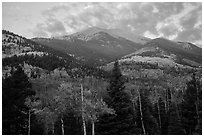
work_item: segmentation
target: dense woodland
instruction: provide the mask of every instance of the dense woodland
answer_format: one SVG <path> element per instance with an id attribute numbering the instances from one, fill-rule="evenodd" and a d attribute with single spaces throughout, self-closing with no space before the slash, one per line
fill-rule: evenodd
<path id="1" fill-rule="evenodd" d="M 24 47 L 30 48 L 30 50 L 28 51 L 18 51 L 12 56 L 2 58 L 2 65 L 3 67 L 7 66 L 16 67 L 20 64 L 26 63 L 30 65 L 38 67 L 48 71 L 52 71 L 55 69 L 64 67 L 69 75 L 69 76 L 74 78 L 81 77 L 92 76 L 97 77 L 106 78 L 110 75 L 106 71 L 99 69 L 95 66 L 86 64 L 82 61 L 75 58 L 67 54 L 51 48 L 47 46 L 40 44 L 37 43 L 33 41 L 5 30 L 2 30 L 2 34 L 5 34 L 6 39 L 2 40 L 2 50 L 4 54 L 8 54 L 15 48 L 19 50 L 20 49 Z M 43 55 L 33 54 L 36 52 L 43 52 L 44 54 Z M 16 55 L 19 53 L 24 53 L 24 55 Z M 29 53 L 29 52 L 35 52 L 30 54 Z M 17 47 L 12 47 L 15 45 Z M 5 52 L 8 51 L 8 53 Z"/>
<path id="2" fill-rule="evenodd" d="M 69 76 L 74 77 L 83 77 L 92 75 L 96 77 L 100 77 L 104 78 L 109 76 L 108 72 L 104 71 L 105 70 L 98 69 L 95 67 L 90 66 L 86 65 L 77 64 L 72 60 L 64 58 L 63 59 L 58 57 L 55 55 L 49 55 L 51 54 L 41 56 L 37 55 L 32 55 L 34 54 L 29 55 L 25 54 L 24 56 L 17 56 L 15 55 L 11 57 L 4 58 L 2 62 L 3 66 L 9 66 L 16 67 L 20 64 L 27 63 L 33 66 L 36 66 L 45 70 L 49 71 L 53 71 L 54 69 L 61 68 L 65 67 Z"/>
<path id="3" fill-rule="evenodd" d="M 2 133 L 6 135 L 8 134 L 17 135 L 39 135 L 43 134 L 58 135 L 83 135 L 87 134 L 106 135 L 185 135 L 202 134 L 202 89 L 201 80 L 193 72 L 191 78 L 186 84 L 186 88 L 174 91 L 174 88 L 167 87 L 165 88 L 154 87 L 142 81 L 139 86 L 135 80 L 134 84 L 128 85 L 127 80 L 122 74 L 118 62 L 116 61 L 109 77 L 102 77 L 97 73 L 94 75 L 86 75 L 79 77 L 64 77 L 49 75 L 49 74 L 42 77 L 32 77 L 28 78 L 19 63 L 18 61 L 16 65 L 12 66 L 11 75 L 6 77 L 2 82 Z M 31 59 L 34 65 L 41 62 L 33 56 L 28 57 L 24 56 L 27 60 Z M 12 62 L 9 59 L 2 62 L 6 65 Z M 55 66 L 60 66 L 60 60 Z M 53 69 L 55 67 L 44 66 Z M 45 64 L 56 64 L 54 62 Z M 48 63 L 50 61 L 45 58 Z"/>

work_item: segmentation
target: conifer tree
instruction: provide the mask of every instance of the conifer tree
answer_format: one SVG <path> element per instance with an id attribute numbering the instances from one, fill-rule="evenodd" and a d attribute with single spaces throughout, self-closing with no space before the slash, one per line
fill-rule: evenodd
<path id="1" fill-rule="evenodd" d="M 108 90 L 109 98 L 105 100 L 110 108 L 114 109 L 116 115 L 105 115 L 101 118 L 98 126 L 97 126 L 99 130 L 101 132 L 100 134 L 122 135 L 132 134 L 136 134 L 135 131 L 133 116 L 133 110 L 129 94 L 124 91 L 125 87 L 124 84 L 124 79 L 121 73 L 118 62 L 116 61 L 113 68 L 112 73 L 110 80 L 110 83 L 107 89 Z"/>
<path id="2" fill-rule="evenodd" d="M 2 112 L 3 118 L 2 116 L 3 130 L 3 134 L 27 134 L 27 128 L 28 112 L 29 108 L 25 105 L 25 102 L 26 98 L 35 94 L 35 92 L 31 90 L 31 84 L 29 81 L 27 76 L 24 72 L 20 66 L 18 66 L 16 71 L 13 72 L 12 75 L 4 80 L 3 81 L 2 100 Z"/>
<path id="3" fill-rule="evenodd" d="M 168 135 L 184 135 L 185 133 L 181 123 L 181 120 L 180 120 L 178 115 L 176 111 L 176 109 L 177 109 L 175 104 L 173 103 L 171 103 L 169 107 L 170 107 L 169 110 L 169 118 L 168 122 L 169 120 L 168 129 Z"/>
<path id="4" fill-rule="evenodd" d="M 201 89 L 196 78 L 195 79 L 195 74 L 193 74 L 192 79 L 192 80 L 187 83 L 187 89 L 184 96 L 184 100 L 182 106 L 182 123 L 185 129 L 186 133 L 186 134 L 190 135 L 194 134 L 194 133 L 196 129 L 196 125 L 200 125 L 199 122 L 202 122 L 199 112 L 201 112 L 201 107 L 199 107 L 199 103 L 201 105 L 201 98 L 199 97 L 201 94 Z"/>

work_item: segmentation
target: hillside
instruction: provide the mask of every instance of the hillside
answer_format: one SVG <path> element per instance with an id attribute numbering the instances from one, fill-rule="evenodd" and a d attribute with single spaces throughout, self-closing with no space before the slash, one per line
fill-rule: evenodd
<path id="1" fill-rule="evenodd" d="M 190 43 L 182 42 L 177 43 L 163 38 L 158 38 L 152 40 L 148 42 L 139 49 L 133 53 L 127 55 L 119 59 L 119 62 L 123 75 L 127 77 L 128 81 L 132 82 L 136 80 L 137 81 L 142 81 L 144 80 L 150 84 L 147 85 L 154 85 L 151 83 L 157 81 L 157 85 L 160 85 L 162 82 L 167 84 L 169 79 L 173 83 L 174 83 L 173 79 L 179 79 L 185 83 L 191 76 L 192 72 L 196 71 L 197 76 L 201 77 L 202 69 L 202 50 L 196 46 Z M 100 67 L 109 72 L 113 67 L 114 61 L 108 64 Z"/>
<path id="2" fill-rule="evenodd" d="M 1 135 L 97 135 L 135 135 L 163 135 L 203 135 L 202 113 L 203 109 L 202 76 L 202 17 L 203 3 L 186 1 L 180 2 L 130 2 L 126 1 L 122 2 L 56 2 L 2 2 L 1 6 L 2 10 L 2 63 L 1 120 Z"/>
<path id="3" fill-rule="evenodd" d="M 3 75 L 10 75 L 11 67 L 15 67 L 19 65 L 20 64 L 25 67 L 29 65 L 31 65 L 29 68 L 30 73 L 29 76 L 31 76 L 31 73 L 37 73 L 36 71 L 40 72 L 42 74 L 52 72 L 50 71 L 65 69 L 69 76 L 76 76 L 78 77 L 86 75 L 98 75 L 98 74 L 102 76 L 105 72 L 104 72 L 93 67 L 87 66 L 83 62 L 76 59 L 72 56 L 59 51 L 40 44 L 8 31 L 3 30 L 2 33 L 2 55 L 3 61 L 2 59 L 3 69 Z"/>
<path id="4" fill-rule="evenodd" d="M 61 51 L 65 53 L 73 56 L 77 59 L 83 61 L 87 64 L 96 65 L 101 65 L 115 60 L 133 52 L 140 48 L 143 44 L 136 43 L 122 37 L 115 35 L 107 33 L 105 30 L 96 28 L 90 28 L 84 31 L 75 33 L 71 35 L 60 37 L 49 39 L 41 38 L 37 38 L 31 39 L 38 43 L 43 44 L 56 50 Z"/>
<path id="5" fill-rule="evenodd" d="M 88 32 L 84 35 L 78 33 L 68 37 L 48 39 L 43 38 L 30 40 L 7 31 L 2 30 L 2 34 L 2 67 L 3 89 L 4 115 L 3 121 L 5 134 L 10 134 L 10 128 L 6 126 L 14 109 L 18 104 L 18 112 L 23 116 L 25 123 L 21 123 L 22 128 L 26 131 L 18 130 L 19 134 L 27 134 L 27 121 L 31 121 L 30 134 L 84 134 L 86 129 L 88 134 L 104 134 L 108 134 L 105 130 L 109 131 L 109 127 L 102 130 L 104 121 L 120 116 L 119 123 L 124 116 L 120 114 L 122 106 L 124 111 L 129 104 L 130 111 L 128 110 L 125 116 L 131 114 L 132 119 L 127 125 L 132 122 L 133 129 L 137 128 L 132 134 L 142 135 L 141 126 L 134 124 L 141 122 L 141 115 L 135 112 L 142 112 L 141 109 L 145 110 L 144 116 L 146 128 L 149 134 L 169 134 L 171 131 L 163 130 L 167 127 L 161 123 L 174 119 L 168 116 L 174 114 L 179 117 L 185 109 L 183 108 L 186 94 L 189 91 L 197 95 L 199 103 L 201 100 L 201 95 L 202 69 L 200 60 L 201 54 L 200 49 L 190 43 L 180 42 L 178 43 L 161 38 L 150 40 L 144 45 L 135 43 L 121 37 L 112 36 L 105 32 L 95 32 L 95 30 Z M 34 96 L 21 100 L 25 90 L 27 95 L 29 91 L 33 91 Z M 17 102 L 12 103 L 13 109 L 10 104 L 10 99 L 16 100 L 16 94 L 19 96 Z M 29 107 L 27 111 L 21 111 L 22 104 Z M 171 105 L 177 105 L 172 110 L 178 113 L 172 113 Z M 112 116 L 103 115 L 104 112 L 112 114 Z M 84 122 L 86 125 L 82 133 L 82 126 Z M 116 107 L 109 107 L 108 103 L 114 106 L 116 103 Z M 80 113 L 83 107 L 85 113 Z M 116 127 L 121 125 L 115 122 Z M 112 62 L 118 58 L 118 62 Z M 127 134 L 127 128 L 123 132 Z M 96 123 L 96 130 L 93 128 Z M 163 116 L 163 120 L 158 118 Z M 202 109 L 199 105 L 199 111 Z M 192 81 L 194 85 L 192 89 Z M 30 84 L 30 88 L 26 87 Z M 96 120 L 94 124 L 92 120 Z M 48 125 L 46 129 L 44 125 Z M 92 133 L 90 129 L 92 126 Z M 9 111 L 6 109 L 11 108 Z M 161 129 L 157 125 L 162 127 Z"/>
<path id="6" fill-rule="evenodd" d="M 121 37 L 127 39 L 136 43 L 142 44 L 143 45 L 149 41 L 152 40 L 143 36 L 138 35 L 132 32 L 125 30 L 127 31 L 124 31 L 120 29 L 116 28 L 118 29 L 105 29 L 97 27 L 90 27 L 90 28 L 83 30 L 79 32 L 74 33 L 74 34 L 62 36 L 60 37 L 53 37 L 56 39 L 63 39 L 63 40 L 67 39 L 67 40 L 71 38 L 69 37 L 76 37 L 85 36 L 83 37 L 85 38 L 81 37 L 82 41 L 84 38 L 84 40 L 89 37 L 91 38 L 94 34 L 101 32 L 104 32 L 112 36 L 113 37 L 117 38 Z"/>
<path id="7" fill-rule="evenodd" d="M 183 42 L 177 43 L 173 41 L 168 40 L 163 38 L 157 38 L 145 44 L 145 47 L 158 47 L 164 50 L 168 53 L 170 54 L 172 53 L 176 55 L 178 57 L 176 58 L 178 62 L 186 62 L 183 60 L 188 59 L 194 61 L 201 64 L 202 62 L 202 49 L 190 43 Z M 187 61 L 186 63 L 188 63 Z"/>

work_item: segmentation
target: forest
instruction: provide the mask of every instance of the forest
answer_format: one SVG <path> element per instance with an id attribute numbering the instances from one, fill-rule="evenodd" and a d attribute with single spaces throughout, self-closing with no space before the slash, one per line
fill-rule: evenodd
<path id="1" fill-rule="evenodd" d="M 127 83 L 126 79 L 122 74 L 117 60 L 109 76 L 104 78 L 96 76 L 97 74 L 91 76 L 75 77 L 63 77 L 47 74 L 42 77 L 28 78 L 21 66 L 17 65 L 12 67 L 11 75 L 2 80 L 2 134 L 6 135 L 89 135 L 202 135 L 202 81 L 193 72 L 191 78 L 186 84 L 186 88 L 179 90 L 175 90 L 169 87 L 163 88 L 155 87 L 144 82 L 138 85 L 137 81 L 132 81 L 133 83 Z M 59 65 L 64 63 L 59 61 L 53 64 Z M 34 64 L 44 64 L 37 60 Z M 51 67 L 53 70 L 55 65 Z M 9 60 L 4 62 L 10 62 Z"/>

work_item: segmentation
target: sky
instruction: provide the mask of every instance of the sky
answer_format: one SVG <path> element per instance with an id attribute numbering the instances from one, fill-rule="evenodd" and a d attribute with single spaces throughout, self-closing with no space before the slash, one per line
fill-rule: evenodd
<path id="1" fill-rule="evenodd" d="M 174 2 L 169 3 L 165 2 L 164 3 L 158 2 L 155 3 L 151 2 L 146 2 L 142 3 L 136 2 L 123 3 L 119 2 L 98 3 L 94 2 L 90 3 L 86 2 L 68 3 L 51 2 L 47 3 L 40 2 L 36 3 L 32 2 L 21 2 L 16 3 L 12 2 L 2 2 L 2 29 L 8 30 L 28 38 L 39 37 L 51 37 L 71 34 L 94 26 L 107 29 L 119 29 L 154 39 L 154 38 L 161 37 L 176 41 L 186 41 L 191 42 L 201 47 L 202 43 L 202 3 Z"/>

